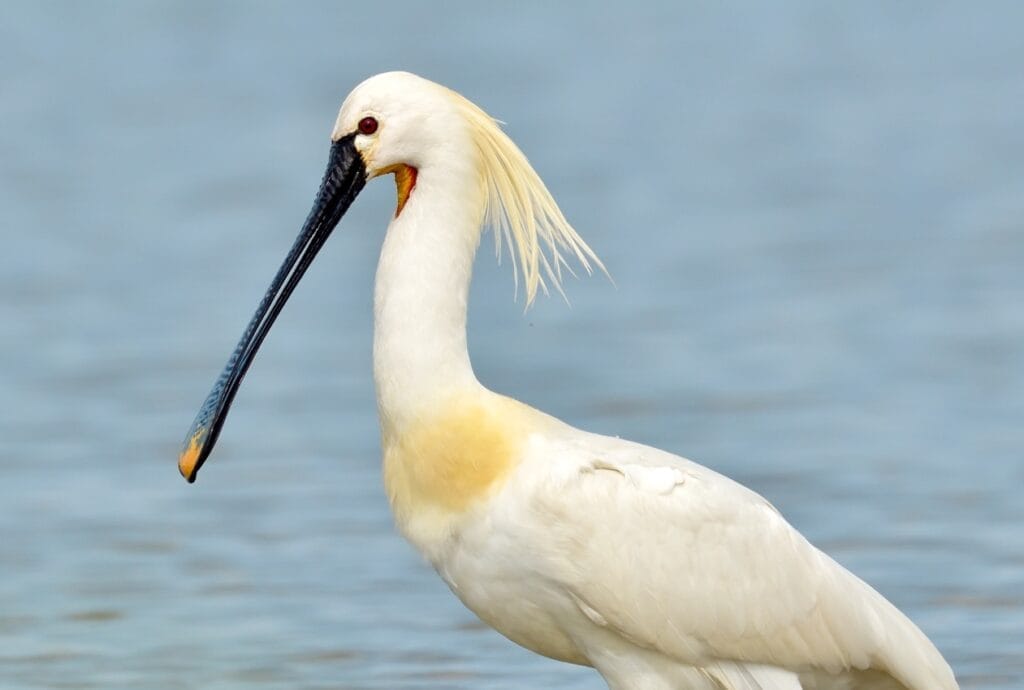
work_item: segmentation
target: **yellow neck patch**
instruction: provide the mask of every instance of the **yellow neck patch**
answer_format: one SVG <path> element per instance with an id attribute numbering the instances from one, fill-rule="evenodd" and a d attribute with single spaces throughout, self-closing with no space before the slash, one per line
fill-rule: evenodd
<path id="1" fill-rule="evenodd" d="M 475 501 L 484 498 L 496 489 L 518 463 L 527 428 L 524 412 L 530 409 L 508 397 L 474 397 L 453 400 L 434 415 L 419 421 L 398 433 L 384 431 L 383 439 L 385 485 L 396 519 L 403 524 L 421 510 L 460 513 Z"/>

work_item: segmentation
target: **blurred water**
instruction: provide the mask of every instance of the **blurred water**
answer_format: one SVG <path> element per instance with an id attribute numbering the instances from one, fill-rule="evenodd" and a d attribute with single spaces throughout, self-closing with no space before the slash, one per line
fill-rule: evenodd
<path id="1" fill-rule="evenodd" d="M 848 3 L 830 7 L 809 1 L 764 9 L 662 4 L 583 9 L 570 4 L 388 4 L 6 3 L 0 25 L 0 204 L 4 216 L 0 277 L 0 404 L 0 686 L 7 688 L 601 688 L 594 672 L 535 657 L 477 623 L 393 531 L 380 484 L 369 348 L 371 274 L 394 194 L 387 184 L 370 185 L 290 303 L 243 388 L 214 459 L 193 488 L 178 479 L 173 461 L 182 435 L 308 209 L 322 167 L 336 107 L 353 84 L 378 70 L 407 68 L 453 86 L 501 117 L 615 277 L 569 284 L 573 307 L 548 299 L 524 316 L 512 299 L 510 270 L 483 256 L 473 294 L 470 341 L 481 380 L 585 428 L 664 446 L 715 467 L 768 496 L 804 533 L 906 610 L 945 652 L 966 688 L 1018 688 L 1024 681 L 1024 456 L 1024 50 L 1021 5 Z"/>

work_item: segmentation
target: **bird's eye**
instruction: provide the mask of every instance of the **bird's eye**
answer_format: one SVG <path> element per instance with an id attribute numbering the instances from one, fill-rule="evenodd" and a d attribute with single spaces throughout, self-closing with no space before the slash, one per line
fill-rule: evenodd
<path id="1" fill-rule="evenodd" d="M 363 117 L 358 124 L 358 129 L 361 134 L 370 135 L 376 132 L 378 127 L 378 121 L 372 117 Z"/>

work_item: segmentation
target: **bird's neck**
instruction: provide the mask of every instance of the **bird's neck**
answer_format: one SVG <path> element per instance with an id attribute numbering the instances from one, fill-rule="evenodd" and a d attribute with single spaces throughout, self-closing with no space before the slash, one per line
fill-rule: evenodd
<path id="1" fill-rule="evenodd" d="M 470 363 L 466 337 L 467 302 L 473 262 L 479 240 L 483 204 L 478 182 L 457 169 L 430 168 L 419 170 L 410 196 L 387 230 L 377 271 L 375 291 L 374 370 L 381 423 L 385 434 L 398 432 L 454 396 L 481 390 Z"/>

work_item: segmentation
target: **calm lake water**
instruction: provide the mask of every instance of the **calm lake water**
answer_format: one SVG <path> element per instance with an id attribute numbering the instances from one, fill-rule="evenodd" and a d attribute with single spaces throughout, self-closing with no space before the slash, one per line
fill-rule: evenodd
<path id="1" fill-rule="evenodd" d="M 174 463 L 181 438 L 305 216 L 323 168 L 336 109 L 354 83 L 384 69 L 408 68 L 458 89 L 503 120 L 614 276 L 569 282 L 571 306 L 549 298 L 527 313 L 514 301 L 510 267 L 496 265 L 486 236 L 472 296 L 470 346 L 482 381 L 583 427 L 663 446 L 714 467 L 766 495 L 803 533 L 907 611 L 945 652 L 965 688 L 1010 689 L 1024 686 L 1024 57 L 1022 4 L 852 3 L 828 7 L 809 1 L 763 9 L 665 3 L 626 8 L 474 3 L 6 3 L 0 25 L 0 292 L 0 688 L 207 689 L 603 688 L 595 673 L 533 656 L 476 622 L 393 530 L 381 486 L 370 358 L 372 273 L 394 192 L 386 182 L 368 187 L 290 302 L 244 385 L 215 455 L 194 487 L 180 481 Z"/>

